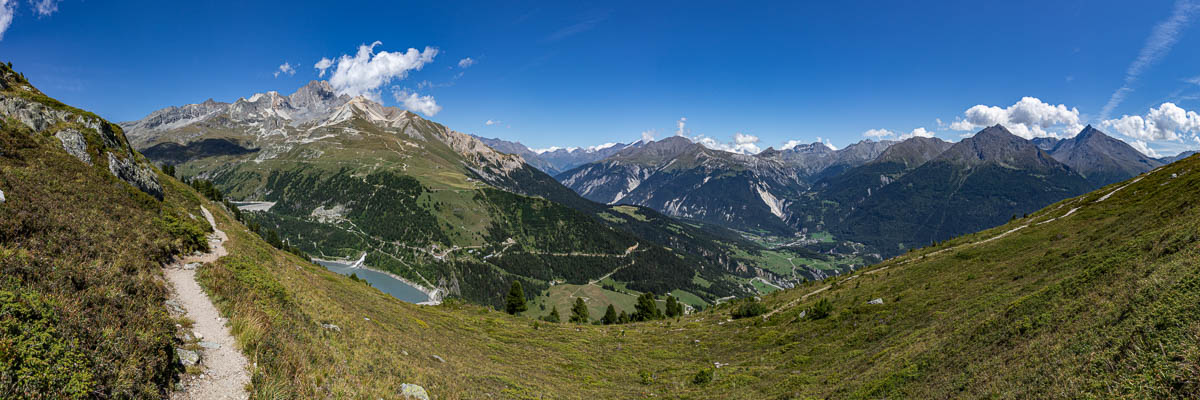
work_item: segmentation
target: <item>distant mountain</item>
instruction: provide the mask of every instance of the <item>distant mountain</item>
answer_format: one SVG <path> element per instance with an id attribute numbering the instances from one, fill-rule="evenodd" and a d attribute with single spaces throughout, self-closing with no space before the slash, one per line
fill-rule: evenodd
<path id="1" fill-rule="evenodd" d="M 1142 173 L 1163 165 L 1162 161 L 1145 156 L 1125 142 L 1111 137 L 1089 125 L 1073 138 L 1059 140 L 1048 153 L 1055 159 L 1067 165 L 1088 179 L 1096 188 L 1112 183 L 1126 180 Z"/>
<path id="2" fill-rule="evenodd" d="M 1157 160 L 1165 164 L 1169 164 L 1189 157 L 1197 153 L 1197 151 L 1186 151 L 1178 154 L 1174 156 L 1162 157 Z"/>
<path id="3" fill-rule="evenodd" d="M 560 174 L 556 179 L 590 200 L 608 204 L 627 204 L 645 206 L 672 216 L 693 219 L 739 229 L 760 230 L 786 235 L 793 231 L 783 222 L 788 218 L 787 209 L 788 198 L 794 197 L 808 186 L 791 166 L 780 159 L 733 153 L 709 149 L 684 137 L 675 136 L 638 147 L 626 149 L 604 160 L 584 165 Z"/>
<path id="4" fill-rule="evenodd" d="M 1031 140 L 1038 148 L 1044 151 L 1050 152 L 1062 139 L 1057 138 L 1053 137 L 1036 137 Z"/>
<path id="5" fill-rule="evenodd" d="M 606 158 L 630 146 L 637 146 L 640 142 L 632 145 L 621 143 L 610 143 L 602 145 L 583 148 L 557 148 L 550 150 L 536 151 L 520 143 L 493 138 L 476 137 L 496 150 L 506 153 L 520 155 L 531 165 L 552 176 L 580 165 Z"/>
<path id="6" fill-rule="evenodd" d="M 1058 161 L 1029 141 L 1016 136 L 997 124 L 954 144 L 936 157 L 878 189 L 845 215 L 844 220 L 831 224 L 835 234 L 876 246 L 886 254 L 898 254 L 904 249 L 922 246 L 937 241 L 1001 224 L 1014 215 L 1020 216 L 1062 199 L 1084 193 L 1093 186 L 1084 177 Z"/>
<path id="7" fill-rule="evenodd" d="M 892 145 L 871 162 L 850 169 L 842 173 L 825 178 L 816 183 L 820 199 L 834 201 L 843 208 L 855 207 L 873 194 L 878 193 L 879 189 L 897 180 L 904 175 L 931 160 L 950 148 L 954 144 L 937 138 L 913 137 Z"/>
<path id="8" fill-rule="evenodd" d="M 591 200 L 608 204 L 633 204 L 649 207 L 668 215 L 698 220 L 736 229 L 767 232 L 780 235 L 789 235 L 797 231 L 788 222 L 807 214 L 808 210 L 793 210 L 792 206 L 808 200 L 804 193 L 809 190 L 810 181 L 864 164 L 874 159 L 895 142 L 862 141 L 837 151 L 822 143 L 805 144 L 782 150 L 770 148 L 756 155 L 739 154 L 710 149 L 683 137 L 676 136 L 637 147 L 625 149 L 603 160 L 583 165 L 555 177 L 565 185 Z"/>
<path id="9" fill-rule="evenodd" d="M 144 119 L 121 124 L 130 138 L 155 162 L 175 164 L 181 176 L 209 179 L 233 198 L 275 202 L 267 212 L 249 213 L 256 224 L 279 232 L 284 240 L 309 253 L 326 257 L 356 257 L 366 252 L 366 264 L 397 274 L 421 285 L 483 304 L 499 305 L 511 281 L 520 279 L 531 297 L 542 295 L 555 282 L 582 284 L 612 272 L 628 262 L 639 265 L 611 275 L 628 289 L 664 293 L 678 289 L 696 295 L 696 301 L 710 303 L 721 297 L 758 293 L 749 285 L 741 286 L 732 275 L 755 275 L 756 263 L 736 254 L 754 254 L 760 247 L 728 233 L 682 224 L 648 210 L 620 209 L 588 201 L 525 161 L 522 155 L 498 151 L 480 140 L 398 108 L 383 106 L 366 98 L 336 95 L 327 82 L 315 81 L 286 96 L 271 91 L 228 103 L 212 101 L 155 111 Z"/>

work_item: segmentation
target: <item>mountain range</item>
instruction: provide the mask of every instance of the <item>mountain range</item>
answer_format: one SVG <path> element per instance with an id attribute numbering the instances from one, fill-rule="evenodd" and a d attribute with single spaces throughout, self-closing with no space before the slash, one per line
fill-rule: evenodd
<path id="1" fill-rule="evenodd" d="M 156 167 L 135 150 L 123 128 L 48 97 L 7 66 L 0 66 L 0 239 L 0 355 L 0 395 L 16 398 L 117 398 L 156 399 L 200 393 L 196 381 L 232 385 L 249 398 L 745 398 L 1197 398 L 1196 329 L 1200 324 L 1200 158 L 1190 157 L 1002 222 L 999 226 L 945 240 L 853 271 L 667 318 L 604 324 L 595 313 L 576 322 L 539 321 L 456 300 L 433 306 L 404 303 L 351 276 L 342 276 L 270 244 L 254 226 L 255 217 L 219 200 L 220 192 L 191 175 L 189 184 Z M 925 139 L 855 168 L 887 163 L 903 165 L 882 192 L 917 175 L 957 174 L 966 187 L 987 177 L 1013 179 L 1012 184 L 1075 185 L 1084 177 L 1031 142 L 1015 138 L 999 126 L 952 145 Z M 580 246 L 596 246 L 606 238 L 623 247 L 622 231 L 567 218 L 576 209 L 495 188 L 468 189 L 513 200 L 478 205 L 519 208 L 526 229 L 567 234 L 539 223 L 585 224 L 590 237 L 570 237 Z M 376 175 L 352 163 L 357 169 L 321 188 L 362 201 L 348 208 L 374 213 L 372 196 L 404 202 L 404 175 Z M 431 126 L 413 128 L 421 138 L 401 136 L 417 119 L 384 131 L 357 110 L 348 123 L 374 146 L 406 139 L 438 153 L 448 151 Z M 203 320 L 172 297 L 178 290 L 165 277 L 168 263 L 193 273 L 194 295 L 211 308 Z M 565 295 L 584 308 L 627 305 L 612 297 L 595 297 L 608 284 L 620 291 L 626 282 L 600 280 L 572 286 Z M 288 152 L 255 162 L 262 152 L 193 158 L 201 149 L 184 155 L 183 169 L 241 160 L 247 164 L 296 163 Z M 217 373 L 227 360 L 193 355 L 215 349 L 231 350 L 245 357 L 246 382 L 236 383 Z M 667 233 L 690 226 L 637 206 L 614 206 L 603 210 L 665 225 Z M 275 198 L 275 207 L 290 208 L 307 201 L 298 185 L 261 184 L 300 199 Z M 521 275 L 494 264 L 468 273 L 503 279 Z M 225 138 L 255 150 L 280 143 L 255 140 L 243 132 Z M 225 342 L 195 334 L 198 325 L 223 327 Z M 388 222 L 397 227 L 420 229 L 418 213 Z M 173 257 L 213 253 L 207 261 L 178 266 Z M 661 259 L 637 258 L 627 269 L 689 255 L 671 252 Z M 693 271 L 697 285 L 715 284 L 704 271 Z M 308 164 L 337 164 L 346 160 L 309 157 Z M 382 195 L 349 190 L 363 181 Z M 627 254 L 658 246 L 648 239 Z M 519 233 L 511 245 L 532 248 Z M 337 150 L 294 145 L 291 151 Z M 558 213 L 556 219 L 542 219 L 539 209 Z M 536 304 L 526 316 L 547 316 Z M 323 206 L 319 218 L 340 215 Z M 194 130 L 199 141 L 217 133 Z M 639 303 L 642 309 L 659 309 L 654 301 Z M 999 174 L 1008 168 L 1030 173 Z"/>
<path id="2" fill-rule="evenodd" d="M 272 202 L 268 211 L 248 213 L 255 223 L 280 233 L 283 240 L 316 257 L 356 259 L 365 253 L 366 264 L 399 275 L 430 290 L 498 307 L 510 282 L 520 280 L 533 301 L 546 301 L 558 292 L 603 277 L 627 291 L 613 294 L 682 292 L 698 308 L 722 298 L 760 293 L 764 280 L 781 286 L 862 265 L 861 259 L 826 262 L 831 256 L 763 246 L 717 226 L 680 223 L 649 208 L 598 204 L 583 198 L 527 162 L 522 155 L 499 152 L 473 136 L 460 133 L 401 109 L 386 107 L 362 97 L 337 96 L 327 82 L 313 81 L 287 97 L 271 91 L 228 103 L 211 101 L 159 110 L 142 119 L 121 124 L 131 141 L 154 162 L 173 165 L 181 176 L 211 180 L 215 186 L 237 200 Z M 803 253 L 822 261 L 785 268 L 787 254 L 796 259 Z M 600 151 L 632 151 L 639 146 L 611 146 Z M 758 261 L 770 256 L 776 268 L 767 268 Z"/>

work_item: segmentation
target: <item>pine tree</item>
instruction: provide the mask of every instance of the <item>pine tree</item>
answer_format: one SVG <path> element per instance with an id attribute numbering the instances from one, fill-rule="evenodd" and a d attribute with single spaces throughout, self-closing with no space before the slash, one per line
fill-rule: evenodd
<path id="1" fill-rule="evenodd" d="M 650 291 L 639 296 L 635 305 L 635 312 L 631 318 L 634 321 L 648 321 L 662 318 L 662 312 L 657 307 L 654 294 Z"/>
<path id="2" fill-rule="evenodd" d="M 607 308 L 606 312 L 602 319 L 603 324 L 608 325 L 614 324 L 618 322 L 618 316 L 613 305 L 609 304 Z"/>
<path id="3" fill-rule="evenodd" d="M 553 306 L 551 312 L 546 316 L 542 319 L 547 322 L 557 323 L 561 322 L 560 316 L 557 310 L 556 306 Z"/>
<path id="4" fill-rule="evenodd" d="M 520 281 L 514 280 L 511 287 L 506 300 L 506 312 L 514 315 L 527 310 L 527 306 L 524 293 Z"/>
<path id="5" fill-rule="evenodd" d="M 618 323 L 622 324 L 629 323 L 631 320 L 629 314 L 622 310 L 618 318 Z"/>
<path id="6" fill-rule="evenodd" d="M 674 296 L 667 295 L 666 304 L 666 316 L 669 318 L 680 316 L 683 314 L 683 310 L 682 305 L 678 302 Z"/>
<path id="7" fill-rule="evenodd" d="M 588 309 L 582 298 L 576 298 L 575 304 L 572 308 L 572 314 L 570 318 L 570 322 L 579 323 L 586 323 L 590 321 Z"/>

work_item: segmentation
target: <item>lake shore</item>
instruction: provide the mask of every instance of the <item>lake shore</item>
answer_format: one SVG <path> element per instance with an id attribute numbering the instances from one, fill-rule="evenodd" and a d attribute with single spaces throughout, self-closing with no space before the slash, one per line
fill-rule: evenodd
<path id="1" fill-rule="evenodd" d="M 365 253 L 358 260 L 344 259 L 323 259 L 313 258 L 314 263 L 319 261 L 347 264 L 354 266 L 356 268 L 360 268 L 385 275 L 391 278 L 401 282 L 423 293 L 427 296 L 427 301 L 414 303 L 420 305 L 440 305 L 445 294 L 441 289 L 431 288 L 404 278 L 397 275 L 391 272 L 370 267 L 365 264 Z"/>

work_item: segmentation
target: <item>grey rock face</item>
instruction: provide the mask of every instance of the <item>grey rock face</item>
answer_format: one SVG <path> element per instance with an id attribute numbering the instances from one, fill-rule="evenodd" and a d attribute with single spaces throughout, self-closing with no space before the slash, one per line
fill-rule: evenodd
<path id="1" fill-rule="evenodd" d="M 876 305 L 883 304 L 884 302 L 882 298 L 877 298 L 867 302 L 867 304 Z"/>
<path id="2" fill-rule="evenodd" d="M 91 165 L 91 158 L 87 151 L 87 145 L 83 135 L 79 131 L 72 129 L 65 129 L 55 133 L 55 137 L 59 139 L 62 143 L 64 150 L 89 165 Z"/>
<path id="3" fill-rule="evenodd" d="M 110 152 L 108 153 L 109 168 L 110 172 L 115 176 L 129 183 L 137 188 L 159 200 L 163 199 L 162 189 L 154 172 L 147 167 L 133 163 L 128 159 L 119 159 Z"/>
<path id="4" fill-rule="evenodd" d="M 198 343 L 199 346 L 205 349 L 212 350 L 218 349 L 222 346 L 221 345 L 214 342 L 202 341 Z"/>

